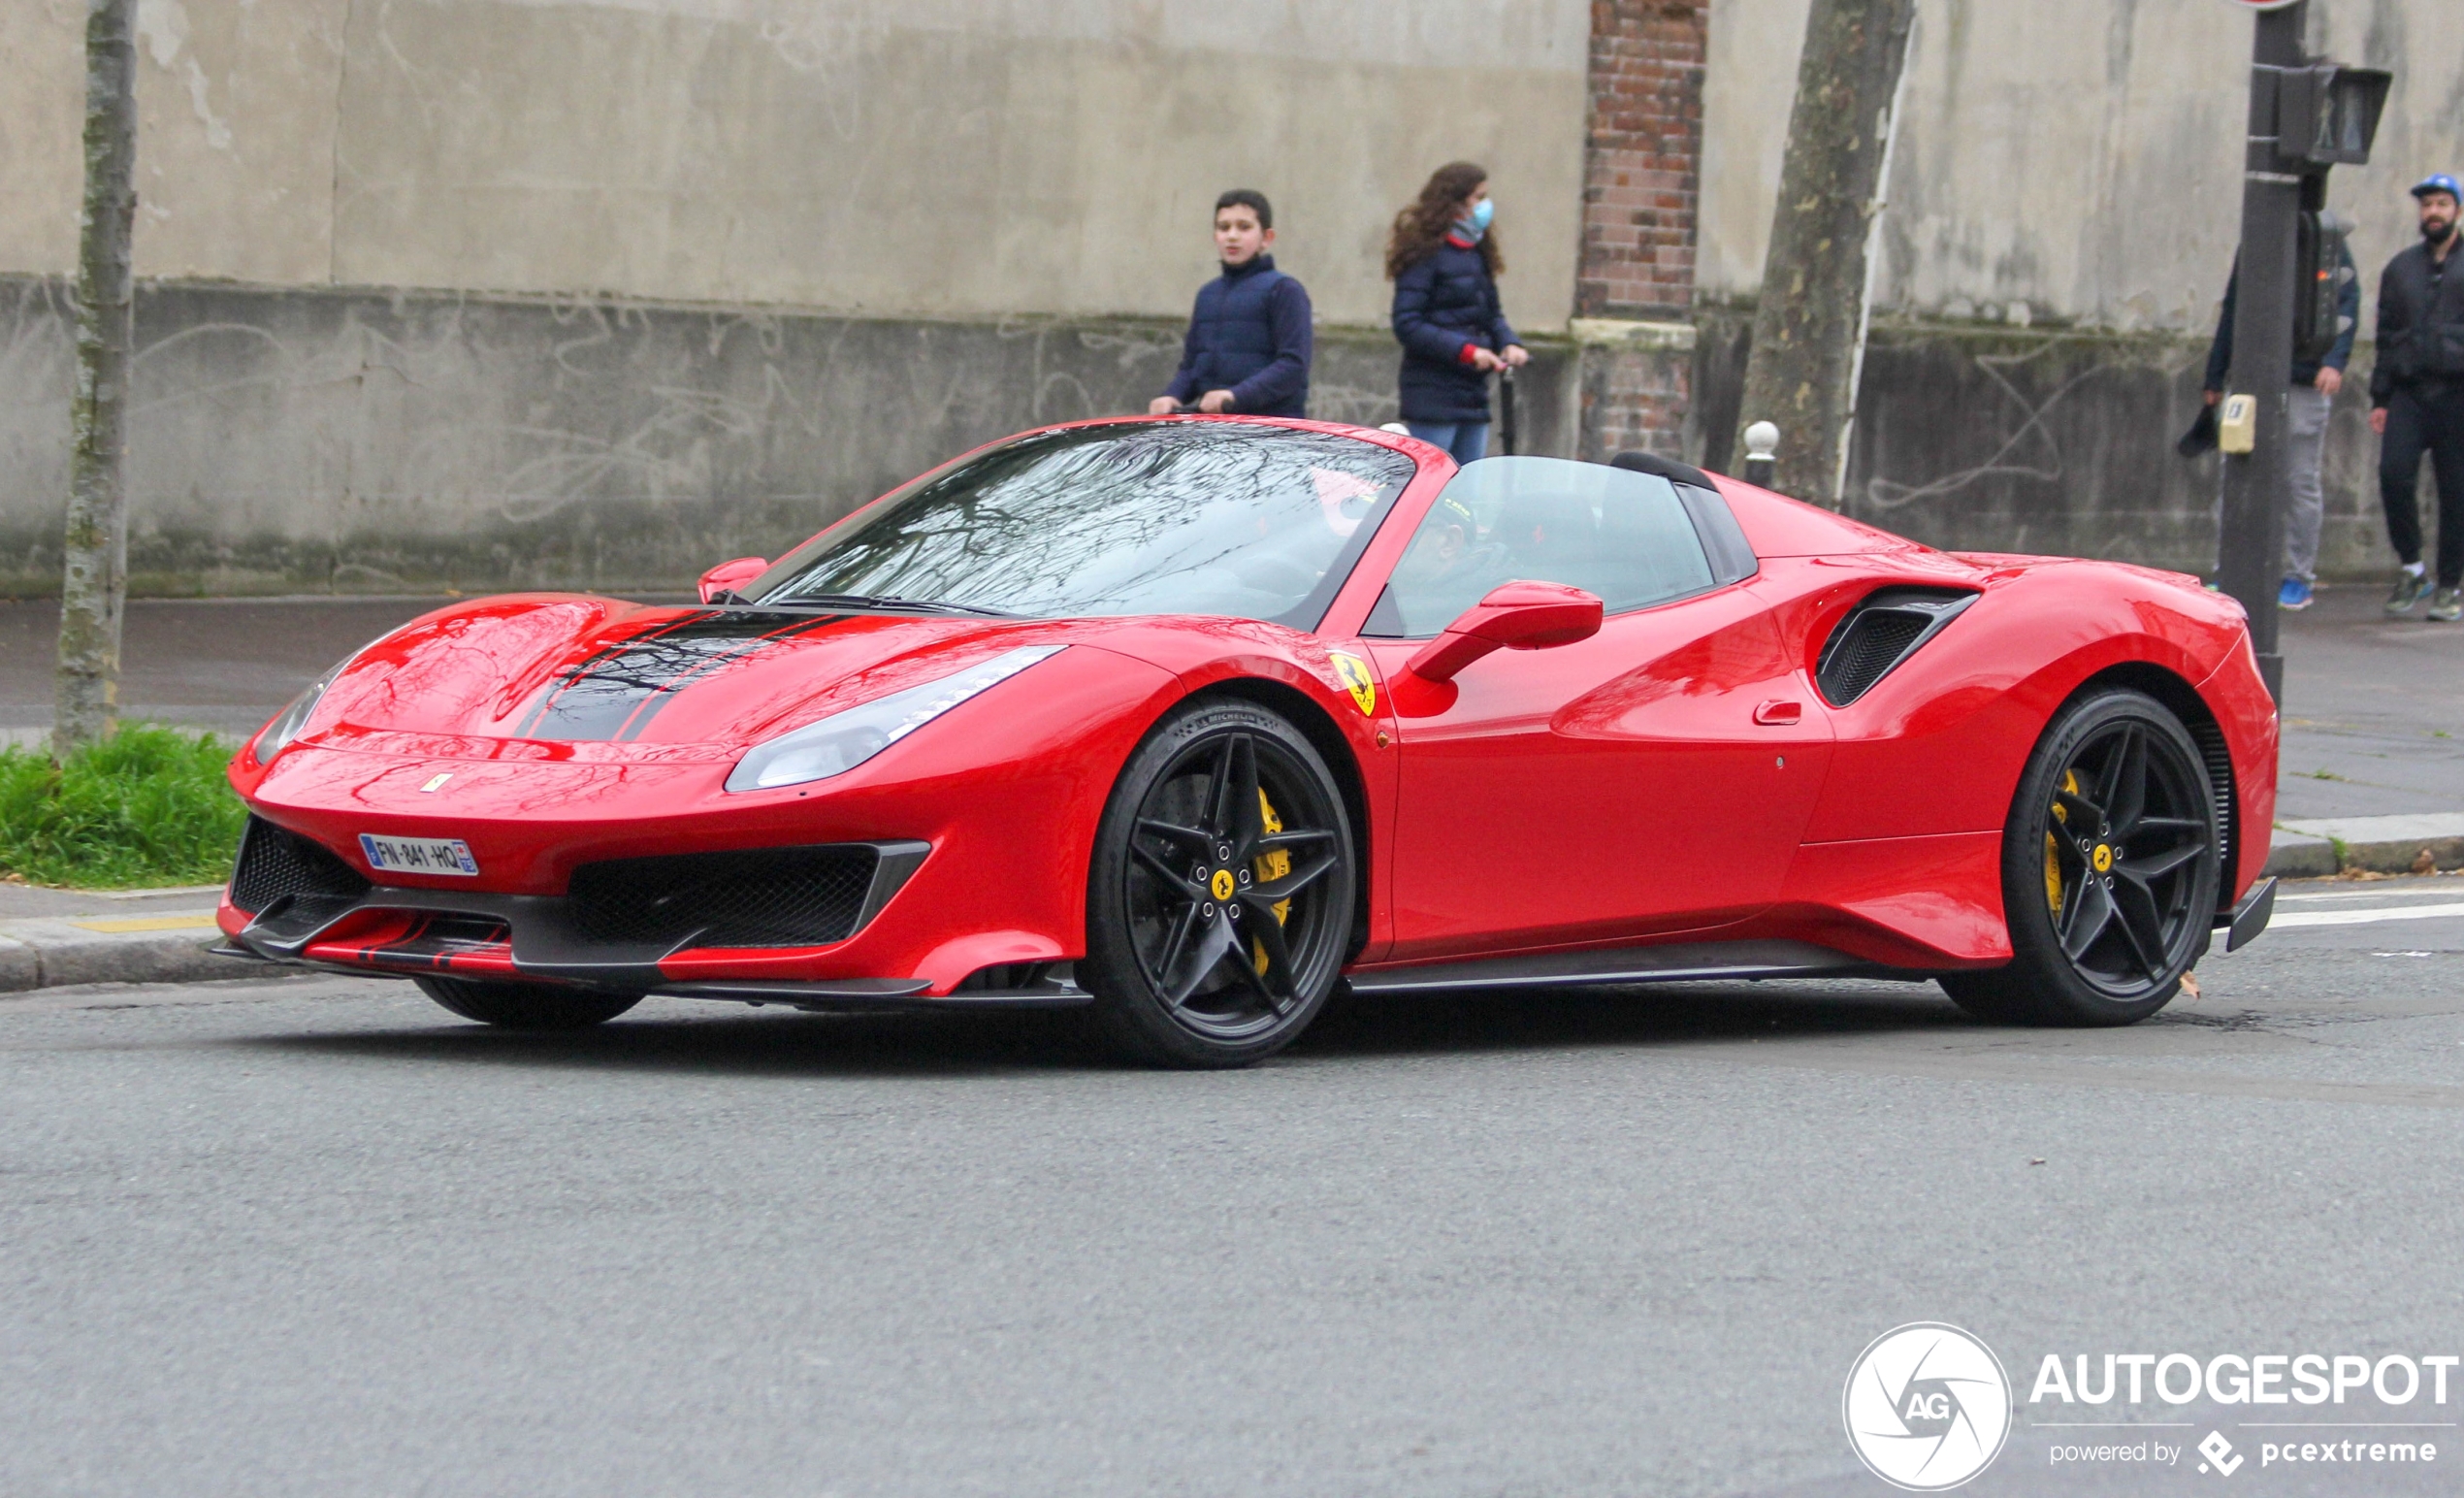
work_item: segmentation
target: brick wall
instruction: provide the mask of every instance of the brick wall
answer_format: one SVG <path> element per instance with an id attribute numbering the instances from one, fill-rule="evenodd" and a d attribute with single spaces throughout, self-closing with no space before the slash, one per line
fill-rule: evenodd
<path id="1" fill-rule="evenodd" d="M 1580 407 L 1576 455 L 1585 461 L 1605 462 L 1623 450 L 1648 450 L 1671 457 L 1685 457 L 1686 414 L 1690 397 L 1692 352 L 1668 342 L 1641 347 L 1629 342 L 1586 342 L 1579 346 L 1578 384 Z"/>
<path id="2" fill-rule="evenodd" d="M 1702 149 L 1702 87 L 1709 0 L 1596 0 L 1591 9 L 1584 206 L 1574 310 L 1578 319 L 1685 323 L 1694 306 L 1699 174 Z M 1689 379 L 1686 359 L 1666 357 L 1670 350 L 1635 348 L 1608 329 L 1605 342 L 1586 339 L 1582 431 L 1584 451 L 1606 453 L 1637 446 L 1675 454 L 1682 448 Z"/>

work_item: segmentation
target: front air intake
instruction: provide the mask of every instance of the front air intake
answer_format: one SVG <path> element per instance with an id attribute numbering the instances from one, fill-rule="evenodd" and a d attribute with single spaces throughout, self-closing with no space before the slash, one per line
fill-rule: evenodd
<path id="1" fill-rule="evenodd" d="M 1842 707 L 1858 700 L 1975 601 L 1975 593 L 1933 588 L 1898 587 L 1880 590 L 1857 604 L 1826 639 L 1817 666 L 1817 682 L 1827 701 Z"/>
<path id="2" fill-rule="evenodd" d="M 354 900 L 370 889 L 370 882 L 321 844 L 252 815 L 245 824 L 230 887 L 230 899 L 235 908 L 253 916 L 263 914 L 284 896 L 323 896 Z"/>
<path id="3" fill-rule="evenodd" d="M 802 947 L 842 941 L 855 931 L 862 913 L 880 852 L 871 844 L 842 844 L 599 862 L 576 868 L 570 881 L 569 911 L 576 929 L 590 940 L 609 943 L 737 948 Z"/>

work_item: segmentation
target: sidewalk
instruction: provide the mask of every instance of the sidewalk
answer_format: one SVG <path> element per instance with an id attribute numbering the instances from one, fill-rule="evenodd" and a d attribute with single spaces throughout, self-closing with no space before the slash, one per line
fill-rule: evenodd
<path id="1" fill-rule="evenodd" d="M 2383 612 L 2383 583 L 2319 587 L 2315 607 L 2279 616 L 2286 681 L 2273 872 L 2292 876 L 2333 874 L 2342 866 L 2383 872 L 2409 871 L 2424 847 L 2442 868 L 2464 863 L 2464 626 L 2427 623 L 2420 615 L 2389 620 Z"/>
<path id="2" fill-rule="evenodd" d="M 2334 874 L 2342 868 L 2408 872 L 2425 847 L 2441 868 L 2464 864 L 2464 626 L 2384 619 L 2376 584 L 2320 588 L 2314 609 L 2282 616 L 2287 700 L 2272 872 L 2297 877 Z M 129 604 L 122 697 L 125 714 L 241 735 L 253 731 L 322 670 L 369 640 L 446 601 L 434 598 L 139 601 Z M 135 897 L 61 892 L 0 884 L 0 993 L 74 982 L 237 976 L 248 970 L 240 961 L 211 958 L 212 889 L 152 892 Z M 37 742 L 49 723 L 54 604 L 0 602 L 0 738 Z"/>
<path id="3" fill-rule="evenodd" d="M 105 982 L 178 982 L 246 975 L 250 968 L 245 962 L 212 956 L 205 949 L 220 940 L 212 919 L 219 892 L 217 886 L 108 894 L 67 892 L 0 883 L 0 995 L 74 984 Z"/>

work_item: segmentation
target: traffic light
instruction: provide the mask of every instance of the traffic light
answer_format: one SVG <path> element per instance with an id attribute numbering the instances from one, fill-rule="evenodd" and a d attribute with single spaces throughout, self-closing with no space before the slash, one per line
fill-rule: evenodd
<path id="1" fill-rule="evenodd" d="M 2391 82 L 2391 74 L 2383 70 L 2347 67 L 2331 63 L 2315 63 L 2281 71 L 2278 91 L 2278 153 L 2288 160 L 2320 166 L 2366 163 Z"/>

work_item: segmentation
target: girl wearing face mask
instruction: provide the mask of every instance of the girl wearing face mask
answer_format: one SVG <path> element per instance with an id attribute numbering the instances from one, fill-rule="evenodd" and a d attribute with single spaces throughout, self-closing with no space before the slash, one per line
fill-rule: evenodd
<path id="1" fill-rule="evenodd" d="M 1397 215 L 1386 252 L 1386 273 L 1395 282 L 1391 324 L 1403 350 L 1399 386 L 1402 419 L 1414 437 L 1445 449 L 1461 464 L 1484 455 L 1490 421 L 1488 374 L 1523 366 L 1530 356 L 1502 313 L 1495 278 L 1504 270 L 1484 167 L 1456 161 L 1434 172 L 1414 203 Z"/>

